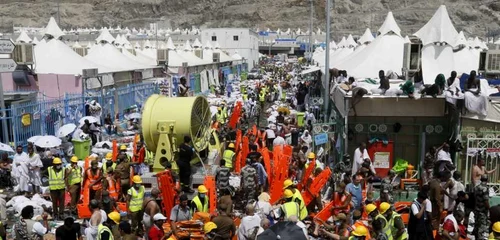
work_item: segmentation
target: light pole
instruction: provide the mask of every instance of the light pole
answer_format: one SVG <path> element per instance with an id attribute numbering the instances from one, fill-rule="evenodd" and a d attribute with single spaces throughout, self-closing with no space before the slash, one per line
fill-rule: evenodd
<path id="1" fill-rule="evenodd" d="M 326 14 L 326 41 L 325 62 L 325 95 L 324 103 L 325 109 L 325 122 L 328 122 L 328 112 L 330 97 L 330 86 L 329 65 L 330 43 L 330 27 L 331 21 L 330 17 L 331 5 L 331 1 L 333 0 L 325 0 L 327 1 Z"/>
<path id="2" fill-rule="evenodd" d="M 272 46 L 277 42 L 273 41 L 269 46 L 269 50 L 268 55 L 271 56 L 271 52 Z"/>
<path id="3" fill-rule="evenodd" d="M 313 49 L 312 42 L 313 24 L 313 0 L 310 0 L 310 5 L 311 9 L 310 14 L 310 24 L 309 41 L 309 47 L 308 45 L 309 50 L 309 54 L 308 59 L 310 63 L 312 59 L 312 55 Z"/>

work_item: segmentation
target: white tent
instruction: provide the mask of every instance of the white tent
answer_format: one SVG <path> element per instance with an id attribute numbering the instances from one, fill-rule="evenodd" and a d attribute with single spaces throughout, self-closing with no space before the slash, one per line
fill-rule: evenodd
<path id="1" fill-rule="evenodd" d="M 66 74 L 71 75 L 82 74 L 82 69 L 87 69 L 98 68 L 99 73 L 113 72 L 112 70 L 101 65 L 92 62 L 80 56 L 67 45 L 58 39 L 52 39 L 45 43 L 36 45 L 34 50 L 35 66 L 35 72 L 39 74 Z"/>
<path id="2" fill-rule="evenodd" d="M 361 44 L 369 43 L 373 41 L 374 39 L 373 34 L 372 34 L 370 29 L 368 28 L 367 28 L 362 36 L 358 39 L 358 43 Z"/>
<path id="3" fill-rule="evenodd" d="M 47 26 L 44 30 L 43 33 L 45 36 L 51 36 L 48 38 L 54 38 L 58 39 L 66 34 L 64 34 L 64 33 L 59 27 L 57 23 L 53 17 L 51 17 Z"/>
<path id="4" fill-rule="evenodd" d="M 409 37 L 407 36 L 405 36 L 404 41 L 406 43 L 411 43 L 411 41 Z"/>
<path id="5" fill-rule="evenodd" d="M 399 33 L 399 28 L 391 12 L 387 16 L 385 21 L 379 31 L 380 35 L 368 45 L 358 52 L 352 54 L 337 66 L 337 68 L 347 70 L 349 75 L 358 78 L 371 78 L 378 77 L 379 70 L 383 70 L 386 71 L 391 70 L 401 75 L 402 64 L 403 64 L 404 43 L 404 39 Z"/>
<path id="6" fill-rule="evenodd" d="M 204 60 L 213 62 L 213 51 L 212 47 L 210 43 L 210 41 L 207 41 L 203 49 L 203 58 Z"/>
<path id="7" fill-rule="evenodd" d="M 81 48 L 82 47 L 77 40 L 71 47 L 74 48 Z"/>
<path id="8" fill-rule="evenodd" d="M 202 46 L 202 45 L 198 38 L 197 37 L 192 45 L 194 48 L 201 48 Z"/>
<path id="9" fill-rule="evenodd" d="M 129 71 L 141 69 L 151 69 L 152 66 L 137 62 L 129 58 L 123 54 L 116 47 L 112 45 L 110 41 L 114 41 L 114 40 L 107 29 L 103 29 L 100 36 L 96 39 L 99 43 L 92 47 L 84 58 L 93 62 L 97 64 L 97 65 L 101 65 L 114 70 L 115 71 Z"/>
<path id="10" fill-rule="evenodd" d="M 236 50 L 235 55 L 234 53 L 231 57 L 236 60 L 242 60 L 243 58 Z"/>
<path id="11" fill-rule="evenodd" d="M 27 34 L 25 30 L 22 30 L 20 34 L 16 40 L 14 41 L 17 43 L 31 43 L 32 41 L 32 40 Z"/>
<path id="12" fill-rule="evenodd" d="M 40 41 L 35 37 L 34 37 L 32 41 L 33 44 L 35 45 L 39 44 Z"/>
<path id="13" fill-rule="evenodd" d="M 124 47 L 121 47 L 121 51 L 125 56 L 134 61 L 147 65 L 153 66 L 157 66 L 157 62 L 156 59 L 151 58 L 146 55 L 145 55 L 139 50 L 133 50 L 135 51 L 135 55 Z"/>
<path id="14" fill-rule="evenodd" d="M 358 45 L 351 34 L 349 34 L 348 38 L 346 40 L 347 47 L 351 47 L 353 48 L 357 46 Z"/>
<path id="15" fill-rule="evenodd" d="M 431 19 L 418 31 L 414 35 L 420 38 L 423 44 L 422 55 L 422 67 L 424 83 L 429 84 L 433 83 L 437 75 L 442 73 L 446 75 L 455 69 L 454 62 L 454 56 L 452 47 L 455 43 L 458 37 L 458 33 L 452 23 L 445 6 L 441 5 Z"/>

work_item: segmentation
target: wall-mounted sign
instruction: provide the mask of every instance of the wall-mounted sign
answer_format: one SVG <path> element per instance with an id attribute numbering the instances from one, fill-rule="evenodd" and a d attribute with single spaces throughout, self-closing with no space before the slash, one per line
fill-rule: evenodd
<path id="1" fill-rule="evenodd" d="M 22 115 L 21 116 L 21 122 L 23 126 L 23 127 L 27 127 L 31 125 L 31 114 L 27 113 L 26 113 Z"/>

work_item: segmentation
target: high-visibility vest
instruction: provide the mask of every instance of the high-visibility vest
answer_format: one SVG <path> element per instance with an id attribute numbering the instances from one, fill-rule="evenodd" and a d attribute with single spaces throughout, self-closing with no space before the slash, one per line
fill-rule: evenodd
<path id="1" fill-rule="evenodd" d="M 308 212 L 301 194 L 299 190 L 295 189 L 294 196 L 293 194 L 292 201 L 296 202 L 295 201 L 298 199 L 300 200 L 299 211 L 300 209 L 299 220 L 302 220 L 306 218 L 308 214 Z"/>
<path id="2" fill-rule="evenodd" d="M 153 151 L 150 151 L 146 149 L 145 160 L 145 162 L 150 163 L 152 163 L 154 160 L 154 155 Z"/>
<path id="3" fill-rule="evenodd" d="M 49 178 L 49 189 L 52 190 L 60 190 L 65 189 L 64 175 L 64 171 L 62 169 L 58 172 L 55 171 L 53 166 L 52 168 L 52 166 L 48 168 Z"/>
<path id="4" fill-rule="evenodd" d="M 69 185 L 71 185 L 80 184 L 82 180 L 81 167 L 77 166 L 76 169 L 70 167 L 70 172 L 68 177 L 69 181 Z"/>
<path id="5" fill-rule="evenodd" d="M 120 185 L 113 177 L 107 177 L 108 184 L 108 188 L 107 190 L 109 194 L 110 198 L 117 200 L 119 195 Z"/>
<path id="6" fill-rule="evenodd" d="M 246 101 L 247 99 L 248 101 L 248 94 L 244 93 L 242 95 L 242 99 Z"/>
<path id="7" fill-rule="evenodd" d="M 222 114 L 225 119 L 227 119 L 228 118 L 227 107 L 223 107 L 222 110 Z"/>
<path id="8" fill-rule="evenodd" d="M 102 189 L 102 183 L 97 181 L 99 177 L 101 169 L 97 169 L 97 174 L 95 175 L 93 175 L 91 170 L 92 169 L 88 168 L 86 174 L 90 182 L 88 183 L 90 184 L 97 183 L 92 186 L 92 190 L 97 191 Z"/>
<path id="9" fill-rule="evenodd" d="M 205 196 L 203 205 L 202 203 L 198 196 L 195 196 L 192 200 L 195 204 L 198 212 L 201 212 L 208 213 L 208 204 L 209 204 L 208 200 L 208 196 Z M 193 210 L 192 208 L 192 213 L 190 214 L 194 214 Z"/>
<path id="10" fill-rule="evenodd" d="M 224 114 L 222 113 L 218 113 L 216 114 L 217 120 L 219 123 L 225 123 L 225 121 Z"/>
<path id="11" fill-rule="evenodd" d="M 379 214 L 375 217 L 375 221 L 377 219 L 383 219 L 383 221 L 385 225 L 383 229 L 383 232 L 387 235 L 389 240 L 391 240 L 393 239 L 392 235 L 392 231 L 391 231 L 392 229 L 387 220 L 383 215 Z"/>
<path id="12" fill-rule="evenodd" d="M 287 202 L 282 205 L 281 208 L 282 211 L 284 215 L 284 219 L 287 220 L 292 216 L 296 216 L 299 217 L 300 210 L 299 210 L 300 208 L 298 203 L 291 201 L 292 202 Z"/>
<path id="13" fill-rule="evenodd" d="M 223 155 L 223 159 L 225 162 L 225 166 L 230 169 L 232 169 L 233 165 L 233 158 L 235 154 L 234 151 L 228 149 L 224 151 Z"/>
<path id="14" fill-rule="evenodd" d="M 388 218 L 388 225 L 391 229 L 391 231 L 393 235 L 388 237 L 391 239 L 395 236 L 394 235 L 400 230 L 394 227 L 395 218 L 399 217 L 401 216 L 397 213 L 393 211 L 391 216 L 389 220 Z M 402 235 L 397 238 L 394 238 L 394 240 L 403 240 L 408 239 L 408 235 L 406 231 L 405 229 L 405 231 Z"/>
<path id="15" fill-rule="evenodd" d="M 265 100 L 265 98 L 266 94 L 264 90 L 261 90 L 260 94 L 259 95 L 259 100 L 260 102 L 264 102 Z"/>
<path id="16" fill-rule="evenodd" d="M 108 233 L 110 237 L 109 239 L 114 240 L 114 239 L 113 235 L 111 231 L 108 227 L 103 225 L 104 224 L 100 224 L 98 227 L 98 229 L 97 240 L 100 240 L 101 238 L 102 233 L 107 232 L 108 232 Z"/>
<path id="17" fill-rule="evenodd" d="M 102 168 L 104 173 L 108 172 L 105 170 L 107 170 L 107 166 L 106 164 L 108 160 L 104 161 L 103 162 Z M 116 167 L 116 163 L 114 162 L 113 162 L 112 166 L 111 166 L 114 171 Z"/>
<path id="18" fill-rule="evenodd" d="M 134 187 L 132 187 L 129 189 L 131 192 L 131 198 L 129 208 L 130 212 L 137 212 L 143 209 L 143 202 L 145 191 L 144 187 L 142 185 L 137 192 Z"/>

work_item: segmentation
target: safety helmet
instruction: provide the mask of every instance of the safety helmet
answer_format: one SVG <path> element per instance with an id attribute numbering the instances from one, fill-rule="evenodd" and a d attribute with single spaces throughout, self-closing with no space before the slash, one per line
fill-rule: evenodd
<path id="1" fill-rule="evenodd" d="M 284 196 L 285 198 L 289 198 L 293 197 L 293 193 L 290 189 L 286 189 L 284 192 Z"/>
<path id="2" fill-rule="evenodd" d="M 213 222 L 208 222 L 204 225 L 203 229 L 205 233 L 206 234 L 210 232 L 215 229 L 217 229 L 217 225 Z"/>
<path id="3" fill-rule="evenodd" d="M 105 157 L 106 160 L 112 160 L 113 154 L 110 152 L 111 153 L 107 153 Z"/>
<path id="4" fill-rule="evenodd" d="M 120 222 L 120 213 L 119 213 L 115 211 L 111 212 L 108 215 L 108 217 L 112 220 L 117 224 L 121 223 Z"/>
<path id="5" fill-rule="evenodd" d="M 70 160 L 72 163 L 77 163 L 78 161 L 79 160 L 77 156 L 72 156 Z"/>
<path id="6" fill-rule="evenodd" d="M 142 183 L 142 179 L 139 175 L 135 175 L 135 177 L 134 175 L 132 179 L 133 183 L 139 184 Z"/>
<path id="7" fill-rule="evenodd" d="M 208 191 L 208 190 L 204 185 L 200 185 L 199 187 L 198 185 L 198 192 L 201 193 L 207 193 Z"/>
<path id="8" fill-rule="evenodd" d="M 220 107 L 218 107 L 217 110 L 220 111 L 223 109 Z"/>
<path id="9" fill-rule="evenodd" d="M 286 179 L 283 184 L 283 189 L 285 189 L 292 185 L 293 185 L 293 184 L 292 180 L 288 179 Z"/>
<path id="10" fill-rule="evenodd" d="M 235 148 L 235 144 L 234 143 L 230 143 L 228 146 L 228 148 Z"/>
<path id="11" fill-rule="evenodd" d="M 127 146 L 125 145 L 121 145 L 120 148 L 120 150 L 127 150 Z"/>
<path id="12" fill-rule="evenodd" d="M 54 158 L 52 164 L 62 164 L 62 160 L 59 158 Z"/>
<path id="13" fill-rule="evenodd" d="M 386 202 L 382 202 L 379 207 L 379 211 L 382 215 L 383 214 L 392 206 L 390 204 Z"/>
<path id="14" fill-rule="evenodd" d="M 492 230 L 497 233 L 500 233 L 500 220 L 499 222 L 495 222 L 492 227 Z"/>
<path id="15" fill-rule="evenodd" d="M 314 159 L 316 157 L 314 153 L 312 152 L 311 151 L 308 155 L 308 159 Z"/>
<path id="16" fill-rule="evenodd" d="M 352 235 L 357 236 L 359 237 L 364 236 L 366 237 L 368 233 L 368 229 L 364 226 L 360 225 L 361 226 L 357 226 L 355 230 L 352 233 Z"/>
<path id="17" fill-rule="evenodd" d="M 365 206 L 365 210 L 367 214 L 369 214 L 375 210 L 377 209 L 376 205 L 372 204 L 369 204 Z"/>

